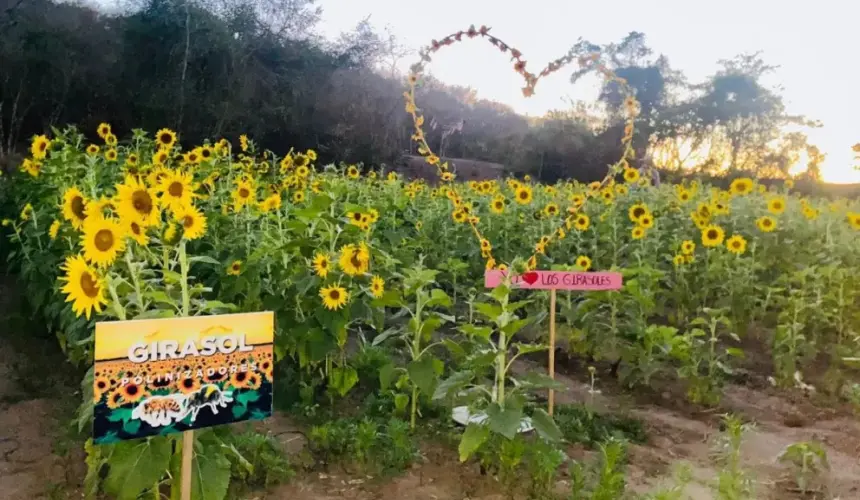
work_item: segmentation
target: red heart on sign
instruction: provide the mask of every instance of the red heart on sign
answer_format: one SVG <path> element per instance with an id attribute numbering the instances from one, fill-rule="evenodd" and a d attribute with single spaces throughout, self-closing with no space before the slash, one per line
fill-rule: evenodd
<path id="1" fill-rule="evenodd" d="M 533 284 L 538 280 L 539 276 L 537 272 L 531 271 L 533 272 L 528 272 L 522 275 L 522 280 L 529 284 L 529 285 Z"/>

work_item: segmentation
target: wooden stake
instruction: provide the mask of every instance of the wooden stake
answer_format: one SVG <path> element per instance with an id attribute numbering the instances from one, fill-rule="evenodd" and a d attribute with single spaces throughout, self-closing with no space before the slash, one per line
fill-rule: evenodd
<path id="1" fill-rule="evenodd" d="M 194 431 L 190 430 L 183 432 L 182 454 L 181 461 L 181 500 L 191 500 L 192 480 L 192 463 L 194 451 Z"/>
<path id="2" fill-rule="evenodd" d="M 556 332 L 556 289 L 550 289 L 550 324 L 549 347 L 549 377 L 554 380 L 555 376 L 555 354 Z M 548 396 L 548 412 L 551 417 L 553 415 L 554 401 L 554 390 L 550 388 Z"/>

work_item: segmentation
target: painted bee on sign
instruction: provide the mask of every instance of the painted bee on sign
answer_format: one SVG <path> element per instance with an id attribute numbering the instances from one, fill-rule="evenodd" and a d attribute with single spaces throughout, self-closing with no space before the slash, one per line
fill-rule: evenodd
<path id="1" fill-rule="evenodd" d="M 166 426 L 183 420 L 190 414 L 192 423 L 196 420 L 198 413 L 207 406 L 213 414 L 218 414 L 218 407 L 226 408 L 228 404 L 233 402 L 232 391 L 223 391 L 215 384 L 205 384 L 198 390 L 187 395 L 173 394 L 162 396 L 153 396 L 143 401 L 133 409 L 131 418 L 141 420 L 153 427 Z"/>
<path id="2" fill-rule="evenodd" d="M 186 401 L 186 411 L 191 414 L 191 424 L 195 421 L 200 410 L 205 407 L 209 407 L 213 414 L 218 414 L 218 407 L 226 408 L 229 403 L 233 402 L 232 391 L 222 391 L 217 385 L 211 384 L 207 384 L 202 386 L 199 390 L 188 395 Z"/>

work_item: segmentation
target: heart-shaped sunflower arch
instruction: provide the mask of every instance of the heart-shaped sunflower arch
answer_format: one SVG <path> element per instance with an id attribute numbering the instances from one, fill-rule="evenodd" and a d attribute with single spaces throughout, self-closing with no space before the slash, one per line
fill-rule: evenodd
<path id="1" fill-rule="evenodd" d="M 631 87 L 602 62 L 600 52 L 584 52 L 576 46 L 561 57 L 548 63 L 537 75 L 526 70 L 526 61 L 520 51 L 489 33 L 490 28 L 485 26 L 477 28 L 473 25 L 467 29 L 450 34 L 439 40 L 433 40 L 430 45 L 420 50 L 420 60 L 412 65 L 408 80 L 408 90 L 404 92 L 406 112 L 411 115 L 414 127 L 412 139 L 418 143 L 419 154 L 424 157 L 426 162 L 437 167 L 437 174 L 442 182 L 451 183 L 455 176 L 448 168 L 448 164 L 438 157 L 427 142 L 423 127 L 425 119 L 416 103 L 415 95 L 416 85 L 425 68 L 432 60 L 432 55 L 444 47 L 451 46 L 466 39 L 483 38 L 503 53 L 510 55 L 514 71 L 523 77 L 525 84 L 522 91 L 525 98 L 534 94 L 536 86 L 540 79 L 553 73 L 575 61 L 580 65 L 581 74 L 594 71 L 600 74 L 606 82 L 615 82 L 624 96 L 625 128 L 621 143 L 622 151 L 620 159 L 609 167 L 605 178 L 595 185 L 594 191 L 598 191 L 623 171 L 627 179 L 634 176 L 638 179 L 639 173 L 628 165 L 635 157 L 632 142 L 636 119 L 640 109 Z M 486 269 L 496 268 L 496 261 L 492 254 L 492 245 L 482 234 L 478 226 L 480 219 L 474 215 L 469 215 L 467 220 L 481 246 L 482 254 L 486 260 Z M 544 235 L 534 247 L 544 249 L 564 232 L 560 225 L 549 235 Z M 573 217 L 585 203 L 584 198 L 582 203 L 570 205 L 564 224 L 570 227 Z M 456 208 L 460 198 L 454 187 L 448 193 L 449 199 Z M 537 253 L 533 253 L 527 261 L 527 270 L 535 269 L 537 264 Z"/>

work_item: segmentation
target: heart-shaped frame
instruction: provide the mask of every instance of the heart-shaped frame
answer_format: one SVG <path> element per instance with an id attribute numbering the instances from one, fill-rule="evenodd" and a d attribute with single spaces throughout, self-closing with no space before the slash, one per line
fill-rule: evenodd
<path id="1" fill-rule="evenodd" d="M 416 85 L 426 65 L 432 61 L 431 55 L 443 48 L 468 39 L 479 37 L 485 39 L 503 53 L 510 53 L 514 70 L 524 78 L 525 86 L 521 89 L 525 98 L 534 94 L 535 88 L 540 79 L 555 72 L 576 60 L 580 64 L 581 74 L 596 70 L 608 82 L 616 82 L 625 96 L 625 128 L 621 143 L 623 151 L 620 160 L 609 167 L 607 174 L 591 191 L 599 191 L 617 175 L 623 172 L 626 180 L 633 177 L 640 179 L 639 172 L 628 165 L 635 157 L 632 142 L 636 118 L 639 113 L 639 104 L 631 87 L 602 62 L 598 52 L 579 53 L 577 45 L 558 59 L 550 62 L 536 75 L 526 70 L 526 61 L 520 51 L 489 33 L 490 28 L 485 26 L 477 28 L 473 25 L 468 30 L 455 32 L 439 40 L 433 40 L 430 45 L 419 52 L 420 60 L 412 65 L 408 80 L 408 90 L 403 94 L 406 102 L 405 108 L 412 118 L 415 131 L 411 138 L 419 143 L 418 151 L 429 164 L 436 166 L 438 176 L 442 182 L 452 182 L 455 176 L 433 151 L 428 143 L 423 129 L 424 119 L 416 103 L 415 96 Z M 564 237 L 562 225 L 571 226 L 573 217 L 584 204 L 573 204 L 568 209 L 569 217 L 549 235 L 544 235 L 534 247 L 538 250 L 527 259 L 526 268 L 530 271 L 537 267 L 537 253 L 543 253 L 550 242 Z M 470 214 L 467 220 L 481 246 L 488 270 L 496 268 L 496 261 L 491 252 L 492 246 L 477 227 L 480 218 Z M 453 188 L 448 197 L 456 207 L 459 196 Z"/>

